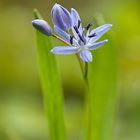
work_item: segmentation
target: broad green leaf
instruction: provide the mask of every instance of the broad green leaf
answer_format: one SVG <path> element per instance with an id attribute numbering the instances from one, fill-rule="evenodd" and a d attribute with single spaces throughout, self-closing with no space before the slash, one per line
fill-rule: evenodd
<path id="1" fill-rule="evenodd" d="M 47 117 L 48 125 L 50 133 L 50 136 L 51 140 L 65 140 L 65 131 L 64 120 L 63 99 L 63 95 L 61 86 L 61 82 L 59 74 L 57 67 L 55 56 L 50 51 L 52 48 L 50 37 L 45 36 L 39 32 L 37 31 L 36 30 L 37 44 L 37 50 L 39 66 L 40 76 L 43 92 L 44 104 Z M 35 18 L 41 18 L 41 17 L 37 10 L 35 10 L 34 13 Z"/>
<path id="2" fill-rule="evenodd" d="M 114 120 L 115 120 L 115 112 L 116 108 L 117 90 L 116 86 L 117 78 L 116 79 L 117 73 L 117 65 L 116 58 L 117 56 L 114 44 L 113 43 L 109 32 L 105 35 L 103 36 L 107 39 L 109 39 L 109 42 L 105 45 L 93 52 L 93 58 L 94 58 L 93 62 L 89 64 L 89 92 L 87 92 L 87 97 L 88 117 L 87 136 L 87 140 L 112 140 Z M 103 25 L 104 23 L 102 19 L 98 17 L 97 21 L 98 25 Z M 113 29 L 114 28 L 110 29 L 113 30 Z"/>

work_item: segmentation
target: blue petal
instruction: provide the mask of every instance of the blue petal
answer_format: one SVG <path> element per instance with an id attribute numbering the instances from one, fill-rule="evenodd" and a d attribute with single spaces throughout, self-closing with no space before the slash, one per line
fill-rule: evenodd
<path id="1" fill-rule="evenodd" d="M 92 44 L 94 45 L 88 46 L 87 46 L 89 50 L 95 50 L 103 45 L 107 42 L 109 41 L 107 40 L 103 40 L 103 41 Z"/>
<path id="2" fill-rule="evenodd" d="M 73 8 L 71 8 L 71 13 L 73 24 L 73 25 L 78 26 L 78 21 L 80 20 L 81 21 L 80 17 L 77 11 Z"/>
<path id="3" fill-rule="evenodd" d="M 85 50 L 80 51 L 80 57 L 83 61 L 87 62 L 91 62 L 92 60 L 92 56 L 91 52 L 88 52 L 90 51 L 83 49 Z"/>
<path id="4" fill-rule="evenodd" d="M 64 31 L 59 28 L 60 27 L 54 26 L 54 31 L 62 38 L 67 42 L 70 43 L 70 35 Z M 76 45 L 78 44 L 76 40 L 73 38 L 73 44 Z"/>
<path id="5" fill-rule="evenodd" d="M 71 8 L 71 15 L 73 23 L 73 27 L 74 26 L 78 27 L 78 22 L 81 21 L 80 17 L 77 11 L 73 8 Z M 82 33 L 83 30 L 81 24 L 80 24 L 79 28 L 79 32 Z"/>
<path id="6" fill-rule="evenodd" d="M 63 55 L 68 54 L 74 54 L 78 52 L 78 47 L 66 46 L 59 46 L 54 48 L 50 51 L 54 54 L 65 54 Z"/>
<path id="7" fill-rule="evenodd" d="M 52 9 L 51 13 L 52 17 L 52 20 L 54 24 L 55 25 L 62 29 L 63 30 L 68 30 L 72 25 L 72 19 L 70 14 L 65 8 L 58 4 L 55 4 Z"/>
<path id="8" fill-rule="evenodd" d="M 32 21 L 32 25 L 39 31 L 44 34 L 48 36 L 51 36 L 52 34 L 52 30 L 49 24 L 44 20 L 40 19 L 37 19 Z"/>
<path id="9" fill-rule="evenodd" d="M 112 26 L 111 24 L 106 24 L 104 25 L 92 30 L 89 35 L 91 35 L 95 33 L 97 35 L 89 39 L 89 42 L 92 43 L 99 39 L 102 35 L 106 33 Z"/>

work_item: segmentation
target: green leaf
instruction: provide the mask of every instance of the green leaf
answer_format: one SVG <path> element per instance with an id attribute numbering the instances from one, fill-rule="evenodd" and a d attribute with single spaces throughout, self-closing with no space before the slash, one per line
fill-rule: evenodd
<path id="1" fill-rule="evenodd" d="M 46 111 L 47 117 L 48 125 L 50 133 L 51 140 L 65 140 L 65 133 L 64 118 L 64 114 L 63 105 L 64 107 L 63 95 L 62 91 L 61 82 L 59 74 L 57 67 L 55 56 L 50 51 L 52 48 L 52 44 L 50 38 L 44 35 L 37 31 L 36 30 L 37 44 L 37 48 L 39 67 L 41 83 L 44 95 L 43 97 L 44 99 L 45 113 Z M 35 18 L 41 18 L 41 17 L 38 11 L 36 10 L 34 10 L 34 14 Z"/>
<path id="2" fill-rule="evenodd" d="M 87 91 L 87 100 L 88 114 L 87 118 L 88 122 L 87 131 L 87 140 L 112 140 L 113 133 L 113 129 L 115 117 L 117 93 L 117 89 L 116 85 L 117 81 L 117 62 L 116 60 L 117 56 L 115 48 L 115 45 L 113 44 L 109 31 L 109 33 L 103 36 L 107 39 L 109 39 L 109 42 L 105 45 L 93 52 L 93 56 L 94 58 L 93 62 L 89 64 L 89 91 Z M 104 24 L 103 18 L 102 17 L 98 15 L 98 19 L 96 18 L 98 25 L 100 25 Z M 114 28 L 110 29 L 113 30 L 113 29 Z"/>

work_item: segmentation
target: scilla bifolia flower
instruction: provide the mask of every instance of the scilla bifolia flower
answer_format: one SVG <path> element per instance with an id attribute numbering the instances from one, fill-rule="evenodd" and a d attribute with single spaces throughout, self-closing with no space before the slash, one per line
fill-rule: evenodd
<path id="1" fill-rule="evenodd" d="M 99 38 L 109 30 L 112 26 L 111 24 L 106 24 L 99 27 L 91 30 L 91 28 L 92 24 L 90 22 L 84 29 L 82 26 L 81 20 L 79 15 L 77 11 L 76 10 L 72 8 L 71 10 L 71 14 L 63 7 L 61 5 L 57 4 L 55 4 L 53 8 L 51 13 L 52 15 L 52 20 L 54 24 L 54 32 L 58 34 L 59 36 L 59 37 L 51 33 L 52 35 L 53 36 L 61 40 L 67 44 L 67 46 L 59 46 L 52 49 L 51 52 L 54 54 L 64 54 L 62 55 L 71 54 L 75 54 L 79 53 L 82 60 L 86 62 L 91 62 L 92 60 L 92 55 L 90 51 L 91 50 L 95 50 L 105 44 L 108 40 L 104 40 L 99 42 L 96 42 Z M 47 25 L 49 24 L 38 24 L 41 25 L 37 29 L 44 33 L 49 31 L 50 30 L 50 26 Z M 67 32 L 70 30 L 73 32 L 71 34 Z M 48 35 L 50 34 L 45 34 Z"/>

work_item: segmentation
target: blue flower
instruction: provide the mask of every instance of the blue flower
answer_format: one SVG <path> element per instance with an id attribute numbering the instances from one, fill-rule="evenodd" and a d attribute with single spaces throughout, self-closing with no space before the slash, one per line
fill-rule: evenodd
<path id="1" fill-rule="evenodd" d="M 70 13 L 66 10 L 68 9 L 66 9 L 60 5 L 59 4 L 55 4 L 53 7 L 51 12 L 52 20 L 55 26 L 56 26 L 63 30 L 67 30 L 66 31 L 70 28 L 71 28 L 72 24 L 72 19 Z"/>
<path id="2" fill-rule="evenodd" d="M 90 29 L 92 25 L 90 22 L 84 29 L 82 26 L 81 19 L 77 11 L 73 8 L 71 8 L 71 13 L 68 12 L 65 8 L 58 4 L 55 4 L 52 9 L 51 13 L 52 17 L 52 20 L 54 24 L 54 32 L 59 35 L 59 37 L 56 35 L 52 33 L 52 29 L 51 28 L 47 22 L 43 20 L 33 20 L 32 23 L 35 28 L 41 32 L 48 36 L 52 36 L 57 38 L 58 39 L 59 39 L 67 44 L 67 46 L 58 46 L 52 49 L 51 52 L 54 54 L 64 54 L 62 55 L 71 54 L 76 54 L 78 53 L 81 59 L 86 62 L 91 62 L 93 58 L 92 57 L 91 50 L 95 50 L 105 44 L 108 40 L 104 40 L 99 42 L 96 42 L 99 38 L 103 36 L 112 26 L 111 24 L 106 24 L 91 30 L 92 29 Z M 70 31 L 71 29 L 71 34 L 69 33 Z"/>
<path id="3" fill-rule="evenodd" d="M 54 54 L 64 54 L 62 55 L 70 54 L 74 54 L 79 53 L 82 60 L 86 62 L 91 62 L 92 60 L 92 55 L 90 51 L 91 50 L 95 50 L 105 44 L 108 40 L 104 40 L 99 42 L 96 42 L 99 38 L 109 30 L 112 26 L 111 24 L 106 24 L 99 27 L 90 31 L 90 27 L 93 25 L 91 23 L 86 26 L 86 28 L 83 28 L 82 25 L 80 17 L 78 13 L 75 9 L 72 8 L 71 11 L 72 24 L 71 31 L 72 29 L 72 34 L 69 34 L 63 30 L 63 29 L 56 25 L 54 26 L 54 30 L 62 39 L 70 45 L 63 47 L 65 46 L 59 46 L 52 49 L 51 52 Z M 64 23 L 67 24 L 67 22 Z"/>

